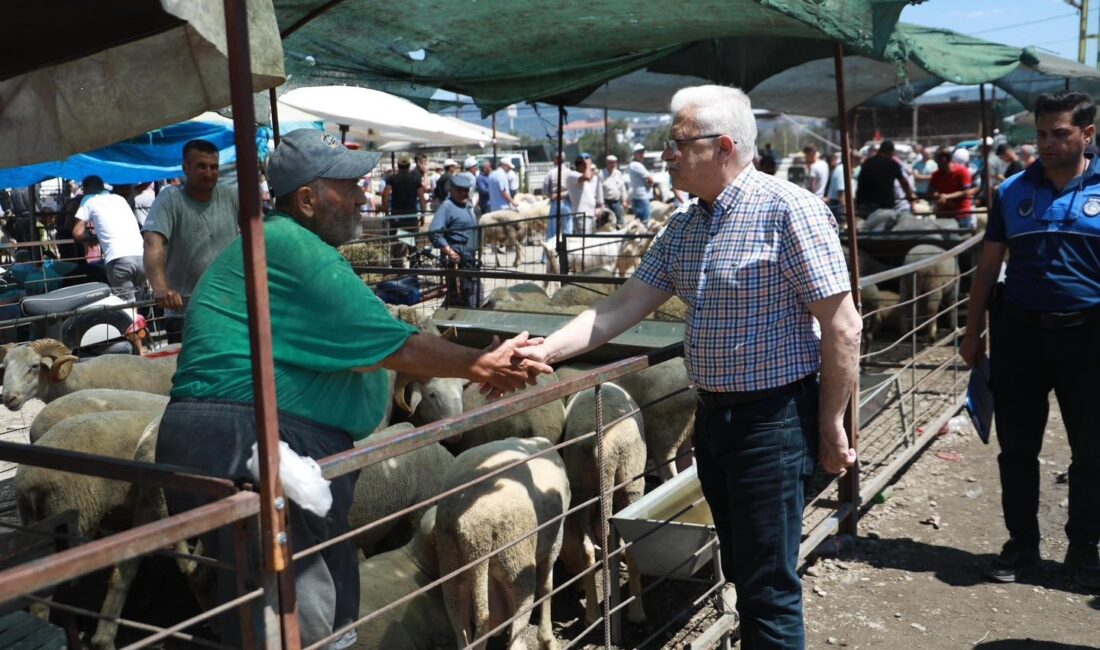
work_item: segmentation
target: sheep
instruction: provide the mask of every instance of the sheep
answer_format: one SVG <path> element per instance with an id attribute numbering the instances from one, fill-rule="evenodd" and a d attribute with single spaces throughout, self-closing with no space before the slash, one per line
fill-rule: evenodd
<path id="1" fill-rule="evenodd" d="M 561 438 L 564 421 L 564 406 L 559 399 L 547 403 L 503 419 L 487 423 L 464 432 L 459 440 L 448 442 L 448 446 L 455 451 L 461 452 L 489 442 L 496 441 L 511 437 L 524 438 L 542 437 L 556 444 Z M 486 403 L 486 399 L 480 392 L 480 386 L 471 383 L 463 392 L 463 411 L 469 411 Z M 537 385 L 541 387 L 558 382 L 556 373 L 538 375 Z"/>
<path id="2" fill-rule="evenodd" d="M 646 458 L 646 445 L 643 434 L 643 420 L 637 405 L 625 389 L 609 381 L 601 387 L 603 420 L 607 428 L 603 431 L 604 481 L 608 487 L 627 484 L 612 494 L 612 511 L 618 511 L 633 503 L 643 495 Z M 599 504 L 591 504 L 585 508 L 569 515 L 565 523 L 561 555 L 563 566 L 574 575 L 590 568 L 596 564 L 593 537 L 602 525 Z M 571 509 L 600 495 L 601 484 L 595 435 L 563 448 L 562 453 L 572 496 Z M 595 431 L 596 419 L 595 390 L 589 389 L 571 396 L 566 408 L 565 439 L 571 440 Z M 634 598 L 628 608 L 628 621 L 641 624 L 646 618 L 641 599 L 642 587 L 639 573 L 631 550 L 626 550 L 625 557 L 628 568 L 630 593 Z M 586 624 L 593 624 L 600 616 L 595 571 L 589 571 L 584 578 Z"/>
<path id="3" fill-rule="evenodd" d="M 690 440 L 694 425 L 694 416 L 698 393 L 690 385 L 683 357 L 677 357 L 640 371 L 619 377 L 615 381 L 641 408 L 648 459 L 653 463 L 655 470 L 662 483 L 678 474 L 677 457 L 690 449 Z M 558 367 L 557 372 L 563 381 L 592 368 L 584 365 Z M 690 459 L 680 459 L 679 466 L 684 467 L 690 464 Z"/>
<path id="4" fill-rule="evenodd" d="M 504 303 L 520 303 L 536 305 L 548 305 L 550 299 L 545 290 L 534 283 L 529 282 L 516 284 L 508 287 L 498 287 L 493 290 L 481 307 L 488 309 L 496 309 Z"/>
<path id="5" fill-rule="evenodd" d="M 26 465 L 22 465 L 16 471 L 14 486 L 21 521 L 28 525 L 67 511 L 75 511 L 77 518 L 77 534 L 89 538 L 106 524 L 123 528 L 142 525 L 167 516 L 167 509 L 162 490 L 134 485 L 126 482 Z M 38 439 L 38 446 L 148 462 L 154 462 L 157 433 L 163 409 L 140 411 L 109 411 L 77 415 L 62 420 Z M 135 558 L 114 567 L 108 582 L 108 590 L 100 611 L 105 617 L 114 618 L 120 614 L 140 561 Z M 199 583 L 211 575 L 191 562 L 180 559 L 179 564 L 202 603 L 210 600 L 212 585 Z M 93 649 L 112 648 L 118 625 L 105 619 L 100 621 L 90 644 Z M 176 543 L 176 551 L 187 554 L 186 542 Z"/>
<path id="6" fill-rule="evenodd" d="M 364 616 L 379 610 L 438 579 L 439 572 L 435 538 L 436 507 L 425 512 L 412 539 L 405 546 L 359 563 L 360 596 L 359 615 Z M 439 587 L 418 595 L 406 602 L 359 625 L 357 629 L 357 641 L 353 647 L 363 650 L 434 650 L 454 647 L 454 634 Z"/>
<path id="7" fill-rule="evenodd" d="M 88 413 L 108 411 L 147 411 L 164 410 L 168 403 L 168 397 L 139 391 L 103 388 L 92 388 L 78 391 L 62 396 L 46 405 L 33 420 L 29 430 L 30 443 L 35 443 L 48 431 L 61 421 L 73 416 Z"/>
<path id="8" fill-rule="evenodd" d="M 513 264 L 514 268 L 524 262 L 524 243 L 533 236 L 546 233 L 546 219 L 549 215 L 551 204 L 547 201 L 538 201 L 537 203 L 523 204 L 516 210 L 499 210 L 483 214 L 479 220 L 482 237 L 482 246 L 490 246 L 494 253 L 496 266 L 501 266 L 499 255 L 501 247 L 511 247 L 517 252 Z"/>
<path id="9" fill-rule="evenodd" d="M 176 366 L 176 355 L 153 359 L 130 355 L 106 355 L 81 361 L 62 343 L 54 339 L 40 339 L 27 344 L 0 348 L 6 366 L 3 378 L 3 401 L 8 410 L 19 411 L 27 400 L 37 398 L 47 403 L 67 394 L 88 388 L 111 388 L 133 390 L 168 396 Z"/>
<path id="10" fill-rule="evenodd" d="M 432 497 L 443 491 L 443 478 L 455 459 L 440 443 L 434 443 L 387 460 L 369 465 L 361 470 L 355 486 L 354 497 L 349 513 L 350 527 L 355 529 Z M 374 549 L 374 545 L 385 538 L 401 535 L 404 531 L 399 529 L 403 521 L 392 520 L 359 534 L 355 539 L 356 544 L 368 558 Z M 359 447 L 411 431 L 415 427 L 408 423 L 400 423 L 376 433 L 355 444 Z M 421 516 L 419 511 L 407 517 L 408 521 L 414 522 Z"/>
<path id="11" fill-rule="evenodd" d="M 958 262 L 956 258 L 948 258 L 901 278 L 901 301 L 905 302 L 914 299 L 914 296 L 924 296 L 917 299 L 916 323 L 912 323 L 912 307 L 907 305 L 900 308 L 900 318 L 903 333 L 929 320 L 927 327 L 927 335 L 934 341 L 938 335 L 937 315 L 945 299 L 951 310 L 955 309 L 954 304 L 957 300 L 958 292 Z M 910 249 L 905 258 L 905 264 L 915 263 L 945 252 L 942 248 L 928 244 L 920 244 Z"/>
<path id="12" fill-rule="evenodd" d="M 550 305 L 555 306 L 567 306 L 582 305 L 586 307 L 591 306 L 600 300 L 614 292 L 618 286 L 614 284 L 579 283 L 577 284 L 564 284 L 551 296 Z M 612 273 L 604 268 L 583 270 L 579 275 L 583 277 L 610 277 Z"/>
<path id="13" fill-rule="evenodd" d="M 652 200 L 650 203 L 650 222 L 656 222 L 663 224 L 667 222 L 669 218 L 675 210 L 675 206 L 671 204 L 660 201 Z"/>
<path id="14" fill-rule="evenodd" d="M 561 548 L 563 528 L 561 517 L 570 501 L 570 489 L 563 462 L 548 440 L 510 438 L 471 449 L 458 456 L 444 483 L 450 489 L 537 453 L 547 452 L 445 498 L 437 505 L 436 536 L 440 574 L 446 575 L 513 542 L 521 540 L 443 584 L 443 597 L 457 642 L 461 648 L 479 638 L 478 647 L 484 647 L 486 634 L 519 612 L 530 608 L 536 598 L 548 596 L 552 589 L 552 568 Z M 552 629 L 550 597 L 542 601 L 537 637 L 542 649 L 557 648 Z M 530 612 L 515 617 L 510 628 L 510 649 L 526 648 L 521 636 L 530 618 Z M 530 535 L 538 526 L 555 521 Z"/>
<path id="15" fill-rule="evenodd" d="M 461 413 L 464 380 L 457 378 L 444 378 L 422 377 L 386 370 L 389 394 L 393 397 L 387 403 L 382 420 L 374 430 L 378 431 L 392 424 L 392 407 L 395 403 L 413 423 L 422 424 L 447 418 Z M 418 328 L 422 334 L 454 339 L 458 332 L 452 328 L 440 333 L 437 328 L 421 316 L 417 310 L 405 307 L 388 306 L 388 310 L 394 318 L 410 324 Z"/>

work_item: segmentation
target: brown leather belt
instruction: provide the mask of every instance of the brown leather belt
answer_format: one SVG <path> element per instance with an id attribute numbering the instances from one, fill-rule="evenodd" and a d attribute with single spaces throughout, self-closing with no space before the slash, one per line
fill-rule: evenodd
<path id="1" fill-rule="evenodd" d="M 797 392 L 817 381 L 816 373 L 790 383 L 777 387 L 752 391 L 722 392 L 698 391 L 698 401 L 707 408 L 726 408 L 759 401 L 770 398 Z"/>

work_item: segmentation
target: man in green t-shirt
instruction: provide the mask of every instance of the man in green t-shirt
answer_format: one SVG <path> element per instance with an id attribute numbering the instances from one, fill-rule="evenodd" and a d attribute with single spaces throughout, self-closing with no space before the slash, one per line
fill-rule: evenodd
<path id="1" fill-rule="evenodd" d="M 379 424 L 390 396 L 383 369 L 425 375 L 470 379 L 499 395 L 522 387 L 550 367 L 513 358 L 512 350 L 526 341 L 526 332 L 490 351 L 457 346 L 437 336 L 417 335 L 418 330 L 391 317 L 383 305 L 334 247 L 358 236 L 360 207 L 366 199 L 357 181 L 374 167 L 378 153 L 348 150 L 330 135 L 306 128 L 286 135 L 269 160 L 268 176 L 276 208 L 264 222 L 280 438 L 300 455 L 318 459 L 352 448 L 353 441 L 366 437 Z M 183 344 L 168 407 L 160 425 L 156 460 L 229 477 L 248 477 L 245 465 L 256 437 L 242 242 L 238 237 L 207 269 L 187 304 Z M 359 589 L 355 550 L 348 541 L 295 562 L 302 644 L 312 644 L 358 618 Z M 333 507 L 324 518 L 291 505 L 288 514 L 292 550 L 299 551 L 346 532 L 356 473 L 332 480 Z M 208 554 L 233 563 L 232 532 L 220 531 L 203 539 Z M 204 502 L 200 495 L 167 492 L 171 512 L 192 509 Z M 222 603 L 235 596 L 234 576 L 219 569 L 218 596 Z M 234 644 L 239 627 L 236 618 L 223 622 L 223 640 Z"/>

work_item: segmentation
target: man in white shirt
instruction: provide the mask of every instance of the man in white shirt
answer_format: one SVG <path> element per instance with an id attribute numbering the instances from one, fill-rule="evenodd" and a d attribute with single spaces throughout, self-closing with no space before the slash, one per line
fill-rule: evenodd
<path id="1" fill-rule="evenodd" d="M 589 158 L 579 157 L 575 160 L 575 171 L 565 171 L 565 186 L 570 198 L 570 202 L 574 211 L 579 218 L 578 223 L 584 224 L 580 232 L 591 233 L 595 231 L 595 218 L 597 211 L 604 207 L 604 201 L 602 187 L 599 176 L 596 172 L 594 163 Z"/>
<path id="2" fill-rule="evenodd" d="M 807 172 L 806 181 L 807 183 L 806 188 L 824 201 L 825 199 L 825 191 L 829 178 L 829 167 L 827 162 L 819 157 L 816 149 L 812 146 L 803 147 L 803 153 Z"/>
<path id="3" fill-rule="evenodd" d="M 643 222 L 648 222 L 650 214 L 650 202 L 652 194 L 653 178 L 644 165 L 645 146 L 639 143 L 633 146 L 633 159 L 628 167 L 631 190 L 631 202 L 632 210 L 636 217 Z"/>
<path id="4" fill-rule="evenodd" d="M 606 168 L 601 174 L 605 202 L 608 208 L 616 214 L 617 227 L 623 227 L 623 211 L 622 202 L 626 195 L 627 190 L 625 177 L 618 167 L 617 157 L 609 154 L 606 158 Z"/>
<path id="5" fill-rule="evenodd" d="M 139 292 L 143 294 L 146 280 L 143 264 L 143 240 L 136 216 L 125 199 L 106 190 L 102 179 L 97 176 L 87 176 L 82 183 L 84 198 L 75 216 L 76 221 L 73 227 L 73 240 L 82 241 L 98 238 L 106 265 L 106 275 L 114 293 L 125 298 L 132 298 Z M 94 225 L 94 236 L 87 228 L 88 221 Z"/>

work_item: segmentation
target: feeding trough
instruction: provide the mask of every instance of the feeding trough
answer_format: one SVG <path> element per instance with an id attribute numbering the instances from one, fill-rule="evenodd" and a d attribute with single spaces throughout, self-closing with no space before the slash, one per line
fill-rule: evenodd
<path id="1" fill-rule="evenodd" d="M 715 536 L 711 512 L 703 496 L 694 465 L 613 516 L 611 520 L 621 538 L 633 544 L 631 548 L 640 573 L 653 576 L 668 576 L 681 579 L 689 578 L 702 567 L 712 562 L 714 546 L 703 549 Z"/>

